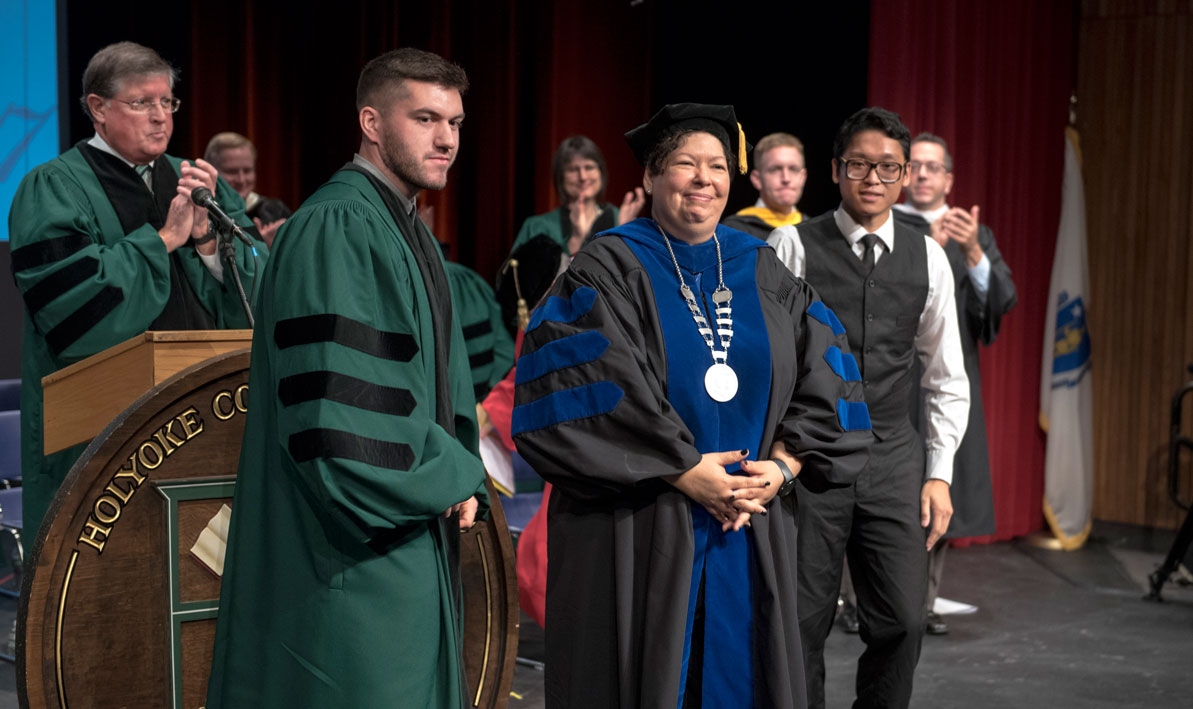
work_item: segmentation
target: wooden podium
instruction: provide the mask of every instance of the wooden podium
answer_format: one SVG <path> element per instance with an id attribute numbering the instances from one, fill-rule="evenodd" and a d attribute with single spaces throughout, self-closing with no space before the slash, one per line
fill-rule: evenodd
<path id="1" fill-rule="evenodd" d="M 205 702 L 221 581 L 190 554 L 191 546 L 224 504 L 231 504 L 247 406 L 250 331 L 148 332 L 44 378 L 46 452 L 91 440 L 52 501 L 27 562 L 17 628 L 17 684 L 21 707 L 201 707 Z M 490 519 L 461 538 L 464 620 L 464 665 L 473 707 L 502 707 L 508 700 L 516 648 L 518 609 L 512 545 L 496 493 L 489 491 L 494 506 Z"/>
<path id="2" fill-rule="evenodd" d="M 186 368 L 215 356 L 251 346 L 252 330 L 217 330 L 213 331 L 149 331 L 45 377 L 42 381 L 44 401 L 44 451 L 47 455 L 93 439 L 111 422 L 143 394 Z"/>

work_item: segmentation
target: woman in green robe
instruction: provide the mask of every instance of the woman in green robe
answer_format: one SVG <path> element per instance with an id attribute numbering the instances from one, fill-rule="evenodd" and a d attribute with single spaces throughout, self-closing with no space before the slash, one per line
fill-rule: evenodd
<path id="1" fill-rule="evenodd" d="M 503 308 L 503 316 L 512 335 L 517 330 L 515 302 L 521 298 L 532 308 L 556 276 L 566 268 L 568 263 L 589 236 L 635 220 L 645 203 L 644 192 L 640 186 L 626 193 L 619 207 L 603 202 L 608 180 L 606 164 L 599 147 L 589 138 L 579 135 L 564 139 L 552 157 L 552 179 L 562 205 L 552 211 L 527 218 L 519 230 L 499 278 L 497 294 Z M 507 268 L 512 257 L 521 263 L 516 276 L 520 289 L 513 287 L 514 273 Z M 542 272 L 546 267 L 551 273 Z"/>

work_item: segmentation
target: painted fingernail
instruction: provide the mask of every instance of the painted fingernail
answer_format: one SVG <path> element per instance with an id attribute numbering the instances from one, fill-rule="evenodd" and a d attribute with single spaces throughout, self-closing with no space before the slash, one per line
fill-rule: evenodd
<path id="1" fill-rule="evenodd" d="M 771 483 L 770 481 L 766 481 L 764 485 L 764 487 L 768 487 L 772 484 Z"/>
<path id="2" fill-rule="evenodd" d="M 744 456 L 749 454 L 749 449 L 742 449 L 740 453 L 740 454 Z"/>
<path id="3" fill-rule="evenodd" d="M 764 516 L 768 515 L 768 510 L 764 509 L 763 509 L 760 514 Z"/>

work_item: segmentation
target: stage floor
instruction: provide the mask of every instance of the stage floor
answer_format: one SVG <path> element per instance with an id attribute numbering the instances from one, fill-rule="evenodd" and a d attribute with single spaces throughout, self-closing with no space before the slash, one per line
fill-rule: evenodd
<path id="1" fill-rule="evenodd" d="M 918 707 L 961 707 L 979 709 L 1018 706 L 1069 708 L 1144 706 L 1157 708 L 1193 706 L 1190 660 L 1193 656 L 1193 589 L 1166 585 L 1163 605 L 1143 601 L 1147 574 L 1161 562 L 1173 535 L 1117 525 L 1098 524 L 1087 547 L 1071 553 L 1038 550 L 1020 541 L 949 550 L 942 596 L 980 606 L 974 615 L 948 616 L 950 634 L 925 638 L 912 705 Z M 835 628 L 827 644 L 828 707 L 848 707 L 852 699 L 855 665 L 862 641 Z M 543 706 L 542 671 L 519 665 L 515 677 L 510 709 L 531 709 Z M 7 662 L 0 666 L 0 709 L 17 708 L 14 669 Z M 521 654 L 542 660 L 542 634 L 531 620 L 524 618 Z M 16 600 L 0 597 L 0 628 L 10 629 Z M 7 633 L 2 633 L 0 643 L 7 644 Z"/>
<path id="2" fill-rule="evenodd" d="M 964 707 L 970 709 L 1017 707 L 1051 707 L 1055 709 L 1108 707 L 1193 707 L 1193 684 L 1189 661 L 1193 656 L 1193 589 L 1166 585 L 1163 604 L 1142 601 L 1148 574 L 1163 561 L 1173 535 L 1119 525 L 1097 524 L 1089 544 L 1075 552 L 1043 551 L 1020 541 L 948 550 L 941 596 L 979 606 L 973 615 L 946 616 L 951 631 L 945 636 L 925 636 L 912 702 L 912 707 Z M 827 704 L 830 709 L 849 707 L 852 701 L 856 661 L 864 646 L 857 635 L 847 635 L 835 626 L 827 645 Z M 510 709 L 534 709 L 543 706 L 542 673 L 519 665 L 513 689 L 522 699 L 511 697 Z M 542 653 L 541 630 L 524 618 L 525 653 Z"/>

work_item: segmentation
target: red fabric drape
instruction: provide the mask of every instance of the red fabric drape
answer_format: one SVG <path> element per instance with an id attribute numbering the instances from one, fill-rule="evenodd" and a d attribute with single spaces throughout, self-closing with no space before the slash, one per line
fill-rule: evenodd
<path id="1" fill-rule="evenodd" d="M 1043 437 L 1037 424 L 1039 378 L 1044 317 L 1057 227 L 1063 162 L 1063 135 L 1073 74 L 1073 4 L 1027 0 L 976 0 L 964 3 L 887 0 L 871 3 L 869 102 L 897 111 L 914 134 L 927 130 L 948 140 L 955 163 L 955 184 L 949 203 L 960 206 L 981 205 L 981 220 L 993 229 L 1001 252 L 1011 268 L 1019 296 L 1018 306 L 1005 318 L 997 343 L 982 352 L 981 373 L 990 450 L 997 534 L 961 542 L 989 542 L 1026 534 L 1042 527 Z"/>
<path id="2" fill-rule="evenodd" d="M 617 203 L 627 188 L 641 183 L 641 171 L 624 145 L 623 132 L 649 116 L 649 77 L 640 69 L 649 59 L 649 16 L 645 9 L 593 0 L 574 3 L 499 1 L 491 2 L 382 3 L 348 0 L 316 15 L 288 10 L 261 0 L 212 0 L 190 6 L 190 69 L 183 78 L 183 97 L 189 109 L 185 134 L 178 134 L 173 149 L 180 154 L 200 154 L 212 134 L 231 129 L 247 135 L 258 146 L 258 191 L 296 207 L 356 151 L 360 141 L 354 106 L 356 77 L 366 61 L 390 49 L 406 45 L 436 52 L 465 67 L 471 81 L 458 159 L 444 191 L 423 193 L 421 200 L 436 207 L 434 234 L 454 247 L 452 257 L 491 279 L 506 256 L 521 218 L 555 207 L 549 163 L 560 140 L 577 132 L 591 136 L 605 152 L 611 174 L 608 198 Z"/>

